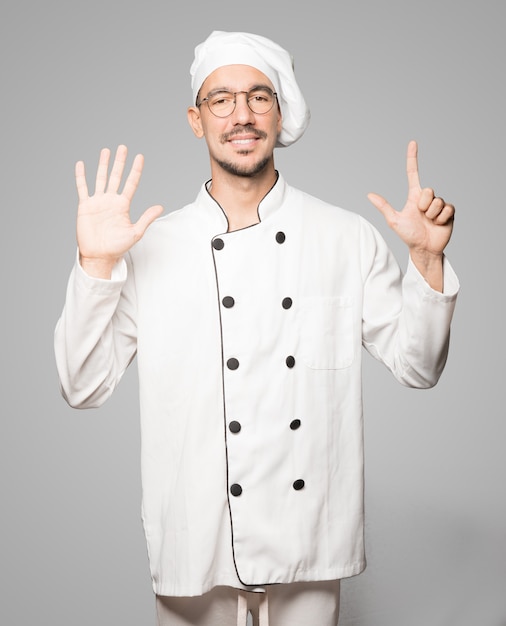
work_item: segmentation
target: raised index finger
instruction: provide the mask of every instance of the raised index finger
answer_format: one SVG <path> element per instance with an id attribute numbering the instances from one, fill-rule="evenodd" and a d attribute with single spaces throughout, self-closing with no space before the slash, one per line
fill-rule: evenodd
<path id="1" fill-rule="evenodd" d="M 416 141 L 410 141 L 408 145 L 407 152 L 407 167 L 408 189 L 411 190 L 420 190 L 420 182 L 419 177 L 418 166 L 417 151 L 418 149 Z"/>

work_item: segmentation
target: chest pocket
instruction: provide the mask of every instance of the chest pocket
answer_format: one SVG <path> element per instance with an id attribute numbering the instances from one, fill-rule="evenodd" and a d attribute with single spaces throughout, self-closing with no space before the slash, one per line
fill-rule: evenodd
<path id="1" fill-rule="evenodd" d="M 306 298 L 301 307 L 301 357 L 306 365 L 314 369 L 342 369 L 350 366 L 354 359 L 353 320 L 353 303 L 350 295 L 324 298 Z"/>

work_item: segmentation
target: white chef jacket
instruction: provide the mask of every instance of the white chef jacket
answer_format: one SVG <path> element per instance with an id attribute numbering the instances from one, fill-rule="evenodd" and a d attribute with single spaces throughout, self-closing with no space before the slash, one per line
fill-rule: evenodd
<path id="1" fill-rule="evenodd" d="M 328 204 L 290 186 L 280 177 L 259 205 L 259 224 L 229 233 L 225 213 L 203 185 L 194 203 L 158 219 L 116 268 L 111 281 L 91 278 L 76 264 L 69 281 L 65 306 L 55 332 L 55 351 L 63 396 L 74 408 L 98 407 L 110 396 L 135 354 L 138 360 L 141 433 L 142 514 L 154 591 L 160 595 L 200 595 L 216 585 L 256 588 L 267 584 L 338 579 L 358 574 L 364 569 L 363 436 L 361 381 L 361 345 L 384 363 L 404 386 L 429 387 L 436 383 L 445 364 L 458 281 L 448 261 L 444 261 L 445 293 L 433 291 L 409 261 L 405 277 L 377 230 L 360 216 Z"/>

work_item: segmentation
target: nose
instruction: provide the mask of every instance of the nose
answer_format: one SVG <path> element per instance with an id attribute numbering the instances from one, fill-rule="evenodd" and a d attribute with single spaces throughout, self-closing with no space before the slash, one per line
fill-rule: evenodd
<path id="1" fill-rule="evenodd" d="M 255 120 L 254 114 L 248 106 L 247 97 L 248 96 L 247 92 L 235 92 L 235 108 L 232 114 L 234 124 L 244 125 L 253 123 Z"/>

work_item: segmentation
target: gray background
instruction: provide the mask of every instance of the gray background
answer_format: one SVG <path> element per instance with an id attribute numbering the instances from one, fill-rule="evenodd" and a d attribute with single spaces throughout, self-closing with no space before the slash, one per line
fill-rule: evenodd
<path id="1" fill-rule="evenodd" d="M 324 199 L 361 213 L 380 228 L 404 268 L 407 254 L 365 196 L 369 190 L 381 193 L 400 209 L 406 194 L 404 150 L 410 138 L 419 140 L 421 180 L 458 207 L 458 219 L 448 254 L 462 282 L 447 368 L 437 388 L 425 392 L 402 388 L 380 364 L 365 358 L 367 572 L 343 583 L 341 626 L 504 626 L 506 622 L 506 550 L 504 365 L 503 298 L 505 127 L 503 5 L 502 1 L 333 1 L 176 2 L 160 1 L 3 1 L 1 16 L 1 149 L 2 411 L 0 442 L 1 483 L 0 624 L 152 626 L 154 615 L 145 544 L 140 519 L 139 438 L 135 364 L 104 408 L 83 412 L 69 409 L 59 395 L 51 341 L 75 252 L 75 216 L 74 161 L 83 158 L 93 171 L 100 147 L 126 143 L 131 153 L 144 152 L 147 164 L 133 212 L 160 201 L 168 212 L 192 200 L 209 171 L 205 145 L 193 137 L 185 118 L 190 99 L 189 72 L 194 46 L 215 29 L 252 31 L 273 38 L 293 53 L 299 82 L 313 111 L 307 134 L 291 148 L 277 151 L 277 164 L 289 182 Z"/>

